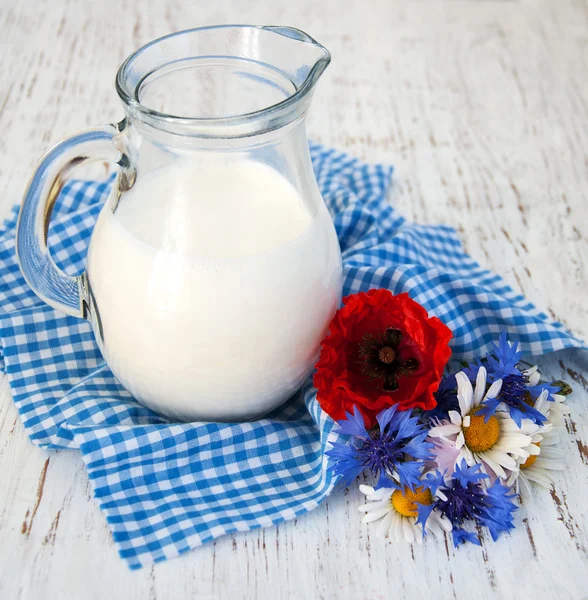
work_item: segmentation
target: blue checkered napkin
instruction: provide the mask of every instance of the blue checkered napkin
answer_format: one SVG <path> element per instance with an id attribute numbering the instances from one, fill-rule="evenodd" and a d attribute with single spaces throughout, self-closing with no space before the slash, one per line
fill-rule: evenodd
<path id="1" fill-rule="evenodd" d="M 132 568 L 169 558 L 223 534 L 272 525 L 314 508 L 331 490 L 334 482 L 327 468 L 324 452 L 332 435 L 332 422 L 321 410 L 309 381 L 299 395 L 263 420 L 246 424 L 172 423 L 138 404 L 118 383 L 102 359 L 87 322 L 60 314 L 42 303 L 27 286 L 19 272 L 14 253 L 15 210 L 0 234 L 0 335 L 3 363 L 20 416 L 32 440 L 40 446 L 80 448 L 97 498 L 109 524 L 120 554 Z M 313 145 L 312 154 L 319 185 L 334 218 L 344 257 L 344 294 L 385 286 L 396 293 L 406 291 L 454 330 L 453 350 L 456 358 L 470 358 L 486 351 L 503 328 L 529 353 L 538 354 L 569 347 L 582 347 L 582 343 L 510 289 L 499 277 L 486 271 L 465 254 L 453 228 L 408 224 L 385 202 L 393 168 L 379 165 L 367 165 L 335 150 Z M 71 274 L 82 270 L 90 233 L 110 183 L 73 181 L 64 190 L 54 214 L 49 240 L 56 262 Z"/>

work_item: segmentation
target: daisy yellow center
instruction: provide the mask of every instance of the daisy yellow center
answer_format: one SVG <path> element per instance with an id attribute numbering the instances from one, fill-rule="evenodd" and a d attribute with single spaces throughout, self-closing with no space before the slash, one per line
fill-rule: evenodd
<path id="1" fill-rule="evenodd" d="M 537 459 L 539 455 L 530 455 L 526 460 L 525 462 L 520 465 L 520 469 L 525 469 L 533 465 Z M 533 444 L 539 447 L 540 446 L 540 442 L 533 442 Z"/>
<path id="2" fill-rule="evenodd" d="M 493 414 L 486 422 L 484 416 L 479 416 L 475 414 L 476 410 L 470 414 L 470 425 L 463 430 L 466 445 L 472 452 L 482 452 L 488 450 L 497 442 L 500 435 L 500 425 L 498 420 Z"/>
<path id="3" fill-rule="evenodd" d="M 422 487 L 416 487 L 414 492 L 407 488 L 403 490 L 395 490 L 392 495 L 391 499 L 391 503 L 394 509 L 403 516 L 410 517 L 418 516 L 418 508 L 417 503 L 425 505 L 430 505 L 432 501 L 431 491 Z"/>

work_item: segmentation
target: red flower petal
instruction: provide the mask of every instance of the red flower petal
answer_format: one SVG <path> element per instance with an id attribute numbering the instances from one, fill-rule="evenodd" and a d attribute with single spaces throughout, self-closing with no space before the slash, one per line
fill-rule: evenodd
<path id="1" fill-rule="evenodd" d="M 358 406 L 368 426 L 372 426 L 378 413 L 385 408 L 396 404 L 402 410 L 413 408 L 432 409 L 436 404 L 434 393 L 437 389 L 445 366 L 452 354 L 448 344 L 452 336 L 451 331 L 437 317 L 429 317 L 425 309 L 405 293 L 394 296 L 388 289 L 373 289 L 365 293 L 354 294 L 344 298 L 342 307 L 332 319 L 327 337 L 323 340 L 314 378 L 314 384 L 318 391 L 317 398 L 322 408 L 336 420 L 345 419 L 345 413 L 352 413 L 354 405 Z M 414 372 L 397 376 L 398 388 L 394 391 L 384 391 L 382 381 L 371 380 L 365 375 L 359 351 L 359 345 L 366 335 L 378 337 L 389 328 L 400 329 L 402 338 L 397 350 L 398 357 L 417 357 L 418 367 Z"/>

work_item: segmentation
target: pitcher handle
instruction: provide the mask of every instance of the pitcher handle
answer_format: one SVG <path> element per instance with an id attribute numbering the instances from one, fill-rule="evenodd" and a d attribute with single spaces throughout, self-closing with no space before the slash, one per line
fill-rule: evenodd
<path id="1" fill-rule="evenodd" d="M 16 255 L 23 276 L 36 295 L 54 308 L 73 316 L 86 318 L 88 314 L 85 273 L 75 277 L 69 276 L 57 267 L 48 250 L 47 240 L 50 217 L 57 199 L 65 183 L 67 175 L 74 168 L 93 159 L 115 162 L 119 168 L 118 184 L 123 179 L 127 185 L 119 186 L 128 189 L 134 178 L 134 172 L 125 153 L 115 147 L 114 138 L 125 128 L 125 121 L 118 124 L 92 128 L 72 136 L 58 143 L 41 158 L 30 179 L 19 214 L 16 231 Z"/>

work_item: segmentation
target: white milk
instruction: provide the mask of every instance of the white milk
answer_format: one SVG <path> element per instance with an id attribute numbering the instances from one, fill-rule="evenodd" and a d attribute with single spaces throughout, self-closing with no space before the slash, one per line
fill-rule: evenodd
<path id="1" fill-rule="evenodd" d="M 319 344 L 340 297 L 340 253 L 332 222 L 322 202 L 316 215 L 311 215 L 294 187 L 273 168 L 249 161 L 201 166 L 181 163 L 139 176 L 136 185 L 122 197 L 113 216 L 111 201 L 103 209 L 94 231 L 88 257 L 88 275 L 103 330 L 102 352 L 119 381 L 141 402 L 162 414 L 185 420 L 241 420 L 255 417 L 281 404 L 296 391 L 315 361 Z"/>

